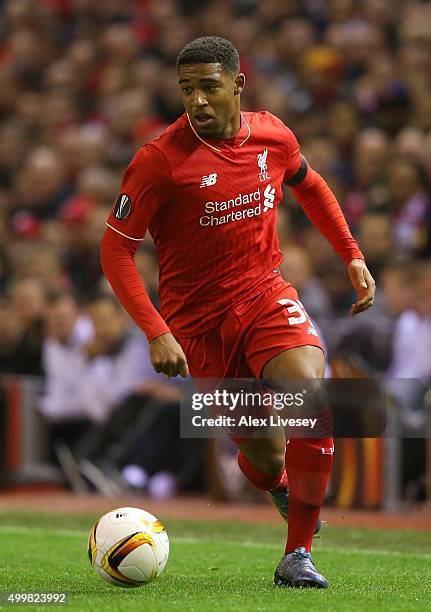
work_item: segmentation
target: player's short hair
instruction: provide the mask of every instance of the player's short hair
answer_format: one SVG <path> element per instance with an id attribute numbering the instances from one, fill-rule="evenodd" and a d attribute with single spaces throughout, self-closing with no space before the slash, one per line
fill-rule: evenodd
<path id="1" fill-rule="evenodd" d="M 181 51 L 178 56 L 176 65 L 178 70 L 180 66 L 185 64 L 210 63 L 217 63 L 221 64 L 223 68 L 238 74 L 240 67 L 240 60 L 238 51 L 230 41 L 221 37 L 215 36 L 203 36 L 195 39 L 187 44 Z"/>

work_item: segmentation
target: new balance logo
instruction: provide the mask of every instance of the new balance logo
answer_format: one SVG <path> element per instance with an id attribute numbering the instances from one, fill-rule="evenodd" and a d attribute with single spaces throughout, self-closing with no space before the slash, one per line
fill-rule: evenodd
<path id="1" fill-rule="evenodd" d="M 264 210 L 265 214 L 268 210 L 268 209 L 272 209 L 274 207 L 275 193 L 275 188 L 270 186 L 272 184 L 268 184 L 265 189 L 264 192 Z"/>
<path id="2" fill-rule="evenodd" d="M 318 336 L 318 334 L 315 328 L 311 325 L 309 325 L 307 330 L 307 334 L 311 335 Z"/>
<path id="3" fill-rule="evenodd" d="M 201 188 L 207 187 L 216 184 L 217 180 L 217 173 L 211 173 L 213 174 L 206 175 L 202 177 L 200 187 Z"/>

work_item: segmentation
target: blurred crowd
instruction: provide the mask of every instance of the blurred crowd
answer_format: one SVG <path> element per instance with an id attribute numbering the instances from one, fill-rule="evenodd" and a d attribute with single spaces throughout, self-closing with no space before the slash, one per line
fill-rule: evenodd
<path id="1" fill-rule="evenodd" d="M 87 420 L 103 429 L 121 403 L 137 396 L 166 405 L 177 401 L 178 389 L 150 372 L 146 342 L 115 305 L 99 265 L 99 242 L 124 170 L 137 149 L 156 136 L 183 112 L 176 83 L 175 60 L 180 49 L 195 36 L 219 34 L 235 42 L 247 80 L 241 106 L 247 110 L 268 110 L 279 116 L 295 133 L 310 164 L 325 177 L 338 198 L 378 285 L 375 309 L 352 320 L 346 316 L 354 297 L 345 270 L 326 242 L 313 230 L 288 190 L 279 212 L 279 235 L 285 258 L 283 272 L 299 291 L 301 299 L 322 330 L 331 358 L 348 360 L 363 372 L 389 377 L 431 377 L 431 3 L 411 0 L 168 0 L 6 0 L 0 4 L 0 371 L 46 376 L 46 389 L 41 408 L 56 430 L 65 421 L 75 421 L 79 431 L 88 432 Z M 153 301 L 157 304 L 158 263 L 149 236 L 135 258 Z"/>

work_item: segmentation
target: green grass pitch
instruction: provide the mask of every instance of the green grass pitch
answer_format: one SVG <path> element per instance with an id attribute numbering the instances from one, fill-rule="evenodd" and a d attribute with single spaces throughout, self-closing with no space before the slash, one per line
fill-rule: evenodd
<path id="1" fill-rule="evenodd" d="M 331 582 L 328 590 L 299 590 L 275 588 L 272 584 L 273 571 L 281 556 L 285 533 L 283 525 L 253 525 L 241 523 L 209 523 L 160 519 L 165 523 L 170 537 L 171 551 L 168 563 L 162 576 L 152 584 L 136 589 L 124 589 L 109 585 L 96 576 L 87 559 L 87 537 L 96 516 L 65 516 L 23 513 L 2 513 L 0 517 L 0 590 L 19 592 L 55 592 L 68 591 L 71 603 L 61 606 L 32 606 L 38 610 L 64 609 L 68 611 L 168 612 L 209 611 L 262 612 L 279 610 L 348 611 L 366 611 L 431 610 L 431 532 L 369 530 L 323 526 L 321 538 L 315 538 L 313 557 L 317 567 Z"/>

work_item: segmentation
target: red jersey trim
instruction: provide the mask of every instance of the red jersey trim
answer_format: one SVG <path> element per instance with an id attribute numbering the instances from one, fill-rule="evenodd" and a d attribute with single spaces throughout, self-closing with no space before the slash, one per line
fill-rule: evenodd
<path id="1" fill-rule="evenodd" d="M 128 238 L 128 239 L 136 241 L 140 241 L 144 240 L 144 236 L 143 238 L 135 238 L 128 235 L 120 231 L 108 223 L 105 224 L 111 229 L 124 237 Z"/>
<path id="2" fill-rule="evenodd" d="M 187 118 L 190 126 L 193 132 L 198 139 L 204 144 L 208 147 L 215 151 L 220 153 L 222 150 L 212 145 L 199 136 L 199 135 L 196 131 L 192 123 L 188 114 L 187 112 L 186 114 Z M 243 114 L 241 112 L 241 117 L 242 119 L 245 123 L 247 127 L 248 131 L 246 138 L 237 146 L 241 148 L 250 137 L 251 135 L 251 129 Z"/>
<path id="3" fill-rule="evenodd" d="M 241 117 L 244 121 L 248 129 L 248 134 L 244 140 L 237 146 L 242 147 L 245 143 L 250 137 L 251 135 L 251 130 L 250 126 L 246 120 L 244 115 L 241 112 Z"/>

